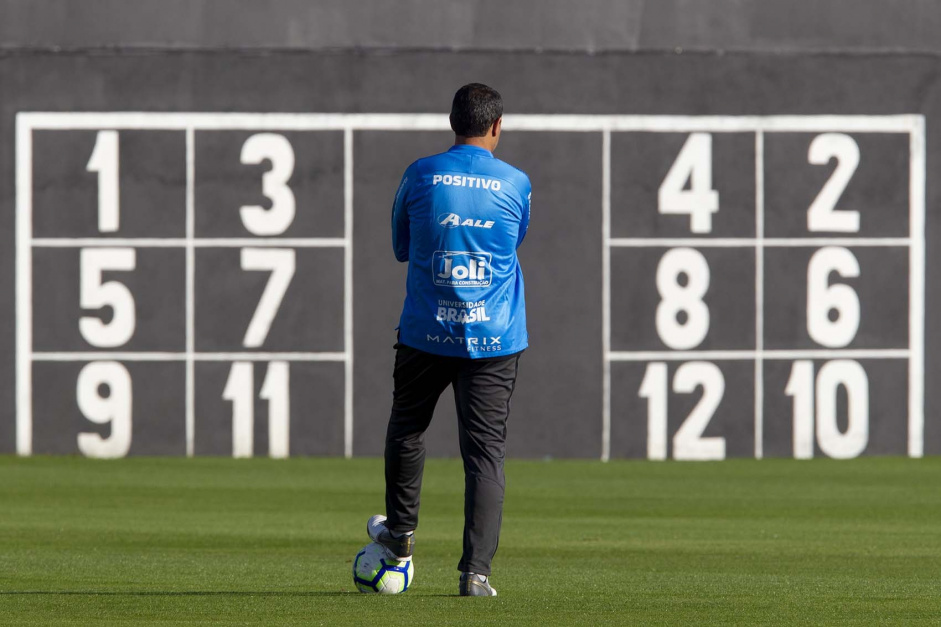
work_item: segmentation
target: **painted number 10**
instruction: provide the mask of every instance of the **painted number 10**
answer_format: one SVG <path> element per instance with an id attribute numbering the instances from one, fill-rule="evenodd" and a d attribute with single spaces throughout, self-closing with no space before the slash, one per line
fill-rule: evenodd
<path id="1" fill-rule="evenodd" d="M 814 456 L 814 437 L 822 452 L 830 457 L 840 459 L 854 458 L 862 453 L 868 444 L 869 428 L 869 383 L 865 370 L 858 362 L 851 360 L 833 360 L 822 365 L 814 380 L 814 363 L 807 359 L 794 362 L 785 392 L 793 398 L 793 449 L 795 458 L 808 459 Z M 840 386 L 845 389 L 847 401 L 847 425 L 845 431 L 841 431 L 837 422 L 837 400 Z"/>

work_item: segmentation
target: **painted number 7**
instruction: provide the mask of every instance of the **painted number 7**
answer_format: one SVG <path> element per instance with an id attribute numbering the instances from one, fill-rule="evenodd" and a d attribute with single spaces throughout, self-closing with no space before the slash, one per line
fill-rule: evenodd
<path id="1" fill-rule="evenodd" d="M 246 271 L 269 271 L 271 274 L 247 329 L 243 341 L 244 346 L 254 348 L 260 347 L 264 342 L 295 272 L 295 251 L 290 249 L 276 249 L 242 248 L 241 253 L 241 268 Z"/>

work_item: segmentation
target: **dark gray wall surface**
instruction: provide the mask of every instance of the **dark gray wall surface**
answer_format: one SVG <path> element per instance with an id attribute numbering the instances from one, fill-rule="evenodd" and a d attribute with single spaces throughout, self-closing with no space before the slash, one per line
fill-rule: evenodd
<path id="1" fill-rule="evenodd" d="M 78 54 L 10 53 L 0 55 L 0 282 L 0 294 L 14 294 L 14 118 L 19 111 L 445 112 L 456 86 L 475 79 L 494 85 L 505 97 L 507 113 L 794 115 L 924 113 L 928 119 L 928 172 L 938 160 L 939 68 L 933 56 L 819 56 L 664 54 L 339 53 L 172 52 L 164 54 L 99 52 Z M 533 226 L 520 253 L 527 279 L 532 347 L 524 357 L 511 422 L 511 455 L 596 457 L 600 454 L 601 364 L 600 135 L 570 133 L 507 133 L 498 155 L 529 172 L 534 184 Z M 450 138 L 445 133 L 355 133 L 354 301 L 355 308 L 355 454 L 379 454 L 390 402 L 393 330 L 400 309 L 404 269 L 391 259 L 388 230 L 389 204 L 402 170 L 417 156 L 447 147 Z M 939 188 L 929 175 L 927 204 L 926 453 L 941 454 L 941 395 L 933 383 L 941 373 L 941 331 L 936 314 L 939 306 Z M 636 388 L 644 372 L 639 364 L 619 364 L 613 371 L 616 388 L 611 400 L 622 417 L 612 428 L 612 455 L 643 455 L 643 419 Z M 705 434 L 721 433 L 729 439 L 728 455 L 750 455 L 750 372 L 733 363 L 726 373 L 730 404 Z M 10 298 L 1 302 L 0 375 L 8 383 L 0 388 L 0 452 L 14 451 L 14 309 Z M 869 453 L 904 453 L 904 407 L 873 400 L 873 438 Z M 216 390 L 214 407 L 198 405 L 197 452 L 225 454 L 229 437 Z M 180 453 L 179 397 L 169 394 L 152 411 L 169 417 L 165 430 L 146 422 L 145 433 L 163 433 L 135 452 Z M 453 415 L 448 394 L 428 437 L 431 454 L 456 454 Z M 37 394 L 74 394 L 74 372 L 63 367 L 35 368 Z M 769 426 L 768 453 L 790 455 L 787 405 L 781 405 L 779 422 Z M 67 423 L 42 426 L 48 452 L 64 450 L 61 442 L 73 442 L 80 425 Z M 890 363 L 865 363 L 872 380 L 904 389 L 906 374 Z M 132 369 L 131 375 L 179 386 L 181 372 L 159 367 Z M 328 395 L 343 383 L 337 372 L 322 372 L 324 405 L 336 413 L 338 400 Z M 326 445 L 300 452 L 337 454 L 340 439 L 335 424 L 318 435 Z M 75 284 L 68 263 L 49 261 L 50 283 Z M 735 273 L 737 261 L 707 255 L 710 261 Z M 787 376 L 786 368 L 768 368 L 768 377 L 779 385 Z M 200 369 L 220 390 L 226 373 Z M 74 416 L 74 407 L 48 405 L 48 411 Z M 319 403 L 316 399 L 292 396 L 295 407 Z M 860 264 L 869 268 L 881 262 L 860 254 Z M 171 188 L 179 173 L 173 167 L 165 183 Z M 631 147 L 614 144 L 615 156 Z"/>
<path id="2" fill-rule="evenodd" d="M 709 0 L 517 0 L 405 1 L 349 0 L 143 0 L 0 0 L 0 47 L 77 48 L 236 48 L 324 49 L 335 48 L 415 48 L 451 50 L 616 51 L 665 50 L 792 51 L 941 51 L 941 9 L 934 0 Z"/>

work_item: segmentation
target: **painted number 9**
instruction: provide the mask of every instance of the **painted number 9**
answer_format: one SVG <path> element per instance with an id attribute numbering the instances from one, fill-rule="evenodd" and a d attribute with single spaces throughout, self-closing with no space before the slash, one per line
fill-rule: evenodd
<path id="1" fill-rule="evenodd" d="M 110 424 L 110 434 L 106 438 L 98 433 L 79 433 L 78 438 L 78 448 L 87 457 L 104 458 L 116 458 L 123 457 L 129 452 L 132 436 L 132 395 L 131 378 L 125 366 L 118 362 L 92 362 L 83 367 L 78 376 L 76 390 L 77 404 L 83 415 L 91 422 L 103 425 Z"/>

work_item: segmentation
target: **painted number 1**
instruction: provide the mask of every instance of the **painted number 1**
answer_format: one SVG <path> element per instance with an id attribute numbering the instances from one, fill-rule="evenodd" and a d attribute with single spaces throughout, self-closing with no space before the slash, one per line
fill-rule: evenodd
<path id="1" fill-rule="evenodd" d="M 100 232 L 116 232 L 119 228 L 120 205 L 119 182 L 119 135 L 117 131 L 111 130 L 98 131 L 95 146 L 86 167 L 86 171 L 97 173 L 98 183 L 98 228 Z"/>

